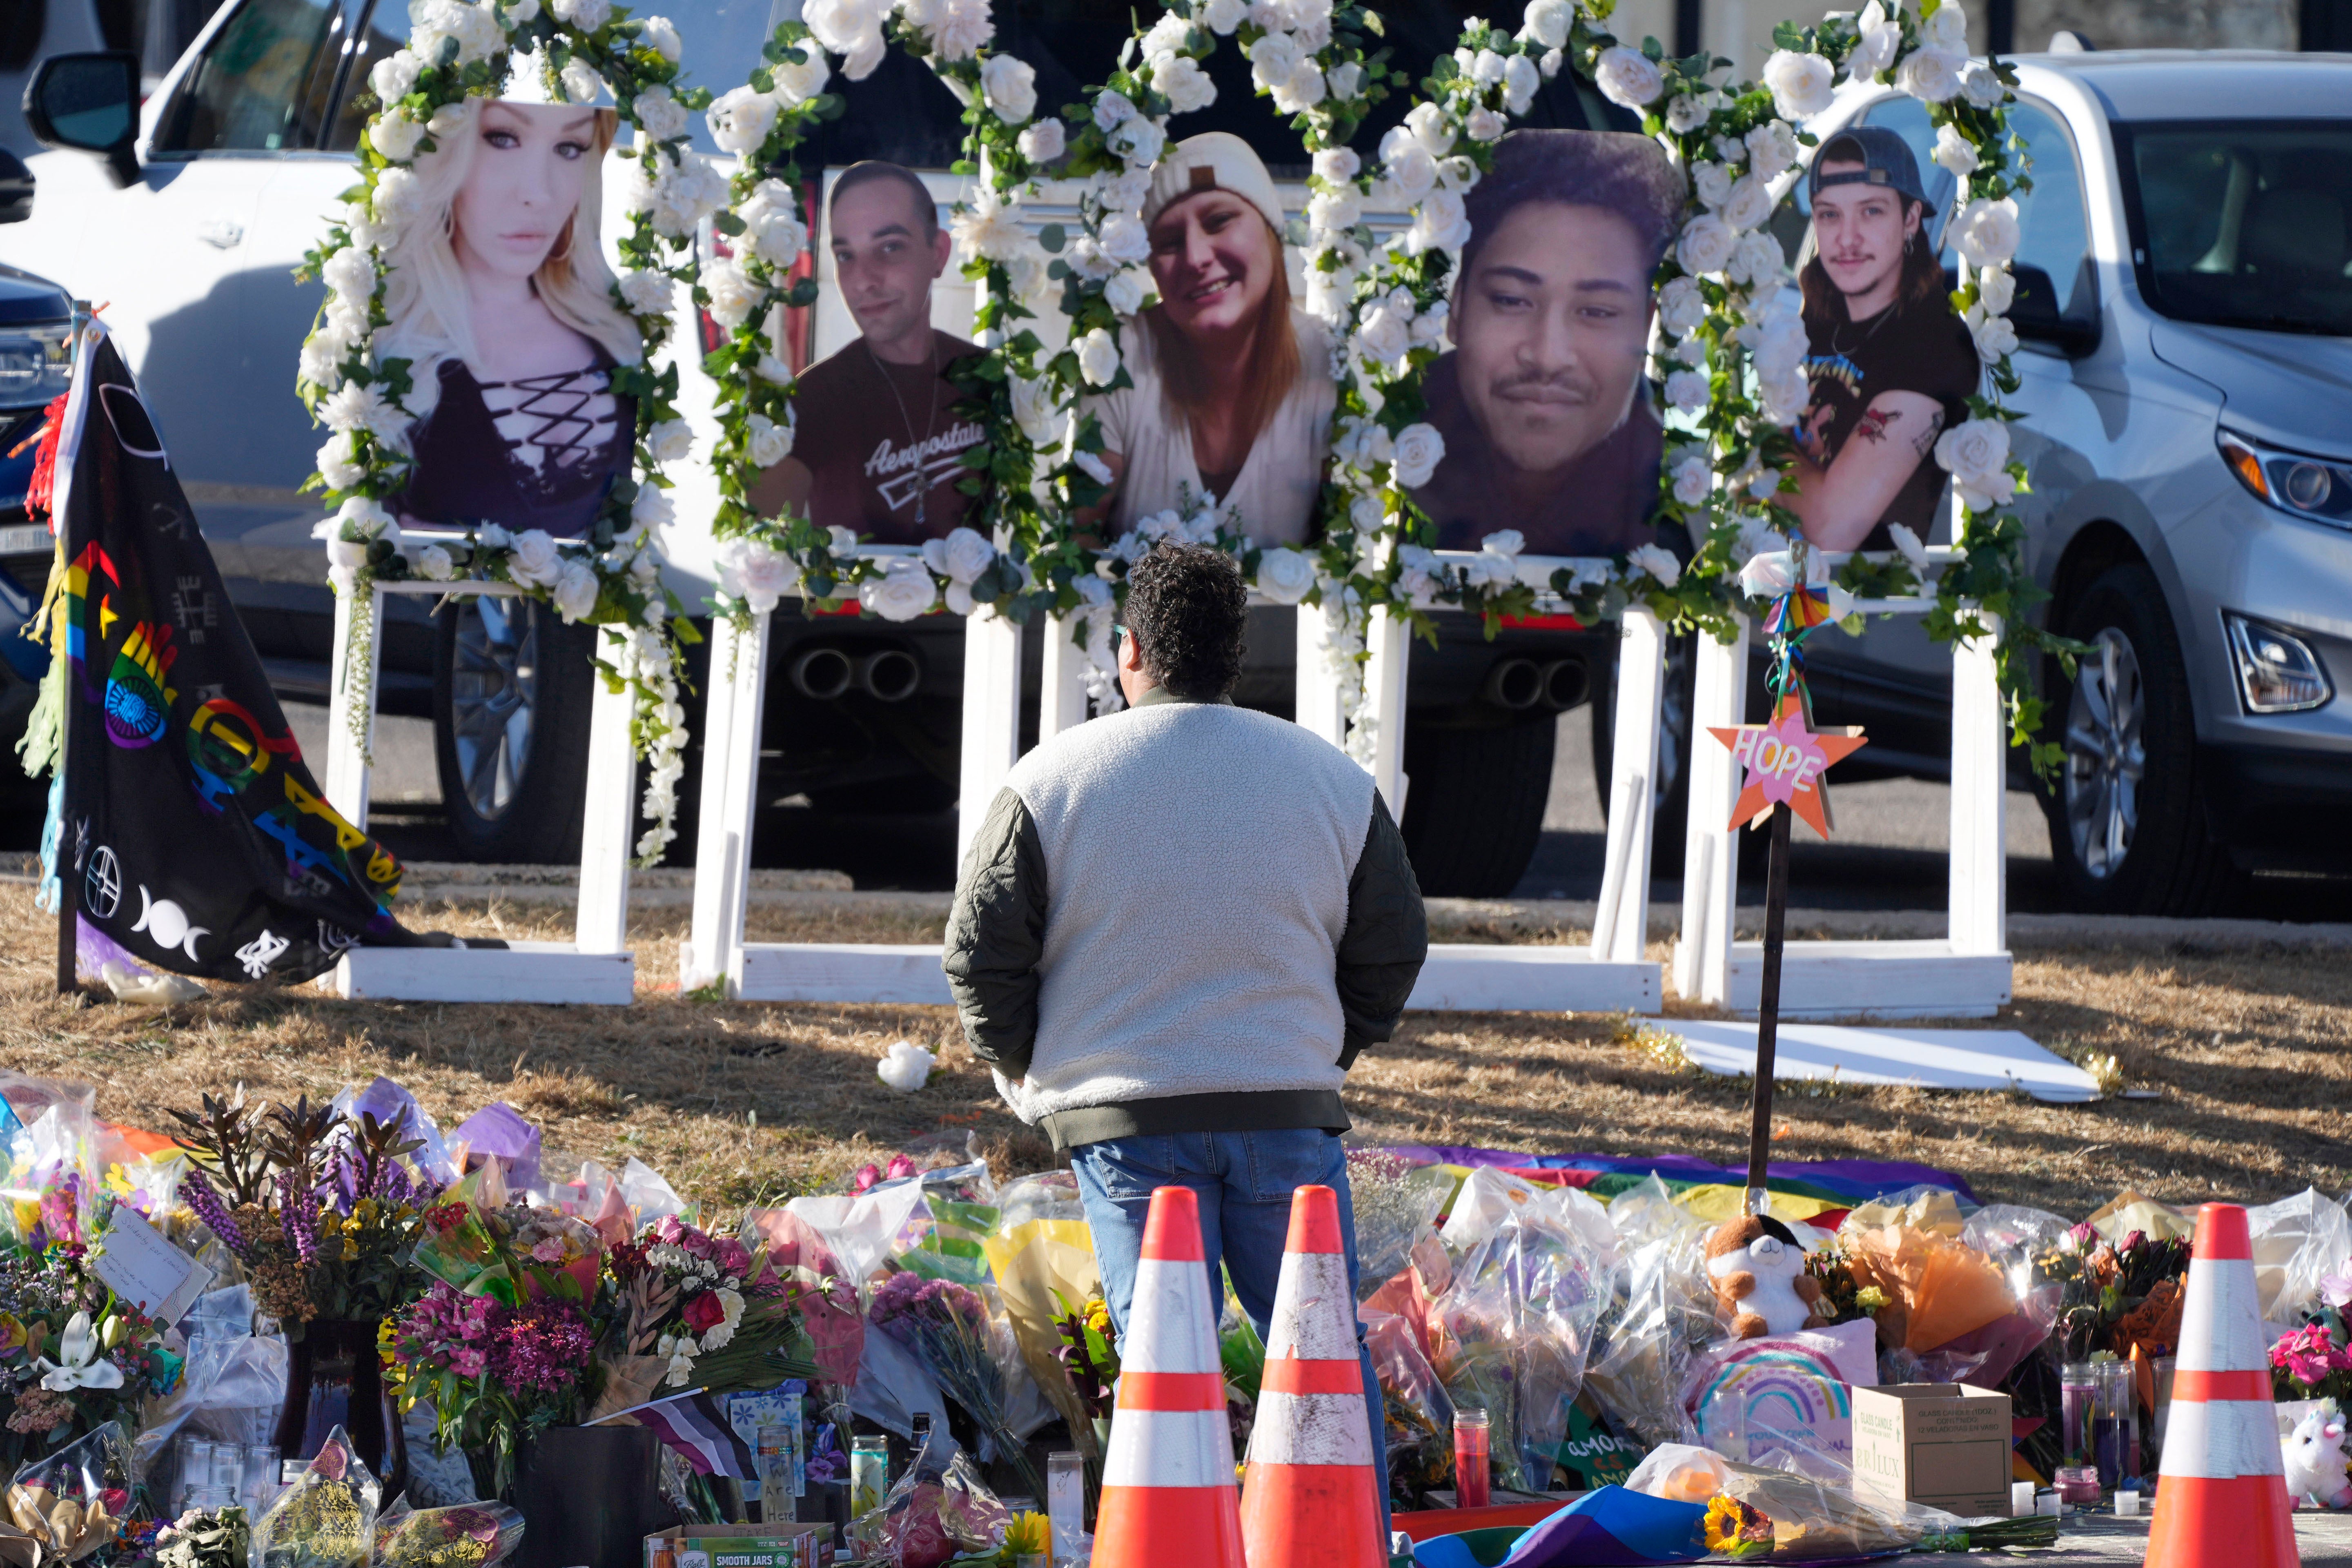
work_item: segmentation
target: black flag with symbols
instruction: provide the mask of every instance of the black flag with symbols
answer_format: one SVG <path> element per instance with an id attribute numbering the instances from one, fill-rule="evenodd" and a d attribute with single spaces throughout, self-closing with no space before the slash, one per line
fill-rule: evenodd
<path id="1" fill-rule="evenodd" d="M 83 347 L 56 456 L 56 508 L 66 577 L 55 612 L 68 616 L 67 737 L 59 851 L 93 952 L 79 954 L 84 975 L 100 973 L 109 942 L 139 963 L 200 977 L 241 981 L 310 979 L 360 942 L 416 943 L 386 912 L 402 879 L 398 860 L 331 807 L 302 758 L 264 668 L 233 609 L 156 428 L 120 354 L 95 326 Z"/>

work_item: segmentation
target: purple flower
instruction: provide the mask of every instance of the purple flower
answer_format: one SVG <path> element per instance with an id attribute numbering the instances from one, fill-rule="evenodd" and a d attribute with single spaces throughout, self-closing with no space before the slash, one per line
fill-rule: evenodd
<path id="1" fill-rule="evenodd" d="M 489 1367 L 494 1380 L 508 1388 L 556 1393 L 573 1384 L 587 1364 L 594 1341 L 578 1309 L 570 1303 L 544 1300 L 498 1312 Z"/>
<path id="2" fill-rule="evenodd" d="M 317 1223 L 320 1205 L 316 1192 L 303 1189 L 294 1171 L 289 1170 L 278 1173 L 279 1218 L 282 1230 L 304 1267 L 313 1263 L 318 1251 Z"/>
<path id="3" fill-rule="evenodd" d="M 192 1171 L 181 1180 L 178 1190 L 181 1198 L 223 1245 L 242 1260 L 249 1260 L 251 1244 L 230 1216 L 226 1205 L 202 1173 Z"/>

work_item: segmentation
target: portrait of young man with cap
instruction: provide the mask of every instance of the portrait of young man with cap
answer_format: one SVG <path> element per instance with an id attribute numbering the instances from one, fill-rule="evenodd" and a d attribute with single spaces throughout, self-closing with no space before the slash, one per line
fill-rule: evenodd
<path id="1" fill-rule="evenodd" d="M 1663 430 L 1643 393 L 1644 357 L 1654 306 L 1652 275 L 1680 226 L 1684 182 L 1656 142 L 1633 133 L 1528 130 L 1512 132 L 1496 144 L 1492 172 L 1471 190 L 1465 204 L 1471 229 L 1447 311 L 1451 350 L 1434 362 L 1424 383 L 1428 420 L 1443 437 L 1446 451 L 1429 482 L 1412 495 L 1436 525 L 1438 548 L 1475 550 L 1488 532 L 1517 528 L 1533 554 L 1608 555 L 1652 542 Z"/>
<path id="2" fill-rule="evenodd" d="M 970 498 L 958 489 L 963 452 L 982 440 L 983 429 L 953 411 L 960 397 L 947 372 L 979 348 L 931 326 L 931 289 L 951 258 L 952 238 L 939 224 L 936 204 L 918 175 L 897 163 L 869 160 L 851 165 L 835 180 L 825 216 L 825 233 L 842 300 L 859 329 L 858 338 L 798 377 L 793 400 L 795 431 L 792 455 L 763 473 L 750 500 L 763 517 L 803 510 L 818 527 L 844 526 L 879 543 L 911 544 L 943 536 L 963 522 Z"/>
<path id="3" fill-rule="evenodd" d="M 1089 398 L 1084 406 L 1097 418 L 1116 484 L 1108 503 L 1087 519 L 1116 535 L 1129 531 L 1139 519 L 1179 506 L 1181 491 L 1211 495 L 1239 509 L 1244 528 L 1260 545 L 1297 545 L 1307 541 L 1323 479 L 1337 389 L 1329 370 L 1329 339 L 1319 322 L 1293 309 L 1283 248 L 1284 209 L 1271 176 L 1246 142 L 1228 132 L 1209 132 L 1170 146 L 1156 168 L 1140 214 L 1150 238 L 1150 268 L 1160 301 L 1139 314 L 1139 329 L 1121 335 L 1131 385 Z"/>
<path id="4" fill-rule="evenodd" d="M 1930 458 L 1940 431 L 1967 417 L 1966 399 L 1979 388 L 1981 365 L 1964 324 L 1951 310 L 1943 269 L 1925 227 L 1927 204 L 1916 160 L 1897 132 L 1884 127 L 1864 127 L 1839 134 L 1822 148 L 1807 175 L 1815 254 L 1799 272 L 1808 336 L 1811 401 L 1797 428 L 1799 492 L 1782 500 L 1798 513 L 1809 541 L 1831 550 L 1889 549 L 1888 523 L 1901 522 L 1927 539 L 1943 493 L 1944 473 Z"/>

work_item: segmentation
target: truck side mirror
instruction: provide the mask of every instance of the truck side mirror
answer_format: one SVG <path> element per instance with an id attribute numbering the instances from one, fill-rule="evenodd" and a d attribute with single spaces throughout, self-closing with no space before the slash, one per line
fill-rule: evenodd
<path id="1" fill-rule="evenodd" d="M 58 54 L 44 60 L 26 90 L 22 108 L 37 138 L 47 146 L 74 148 L 101 155 L 117 187 L 127 187 L 140 177 L 135 152 L 140 99 L 140 57 L 129 51 Z"/>
<path id="2" fill-rule="evenodd" d="M 2012 268 L 2016 286 L 2009 318 L 2021 339 L 2050 343 L 2070 357 L 2080 357 L 2095 351 L 2101 337 L 2095 302 L 2087 320 L 2068 314 L 2056 291 L 2053 280 L 2043 268 L 2019 264 Z M 2089 274 L 2088 282 L 2095 291 L 2096 274 Z M 2077 298 L 2082 293 L 2081 279 L 2069 279 L 2078 284 Z"/>
<path id="3" fill-rule="evenodd" d="M 34 175 L 21 159 L 5 148 L 0 148 L 0 224 L 20 222 L 28 219 L 32 213 L 36 184 Z"/>

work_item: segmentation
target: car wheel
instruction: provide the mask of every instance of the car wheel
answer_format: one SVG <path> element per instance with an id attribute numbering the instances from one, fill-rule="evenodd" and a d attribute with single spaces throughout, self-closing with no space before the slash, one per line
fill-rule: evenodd
<path id="1" fill-rule="evenodd" d="M 2056 869 L 2068 908 L 2091 912 L 2180 916 L 2210 915 L 2231 902 L 2245 879 L 2208 831 L 2184 659 L 2155 574 L 2135 562 L 2110 570 L 2094 582 L 2067 617 L 2066 634 L 2090 647 L 2070 681 L 2053 659 L 2044 689 L 2055 695 L 2046 710 L 2060 721 L 2064 759 L 2060 776 L 2042 790 Z"/>
<path id="2" fill-rule="evenodd" d="M 1695 646 L 1691 635 L 1671 637 L 1666 645 L 1656 776 L 1653 791 L 1652 876 L 1674 879 L 1683 877 L 1685 846 L 1695 693 Z M 1617 665 L 1612 658 L 1606 681 L 1597 683 L 1591 706 L 1594 779 L 1604 820 L 1611 804 Z"/>
<path id="3" fill-rule="evenodd" d="M 1557 726 L 1548 714 L 1538 721 L 1487 729 L 1449 729 L 1407 724 L 1405 771 L 1410 781 L 1402 830 L 1421 890 L 1428 896 L 1504 897 L 1517 886 L 1537 849 L 1549 795 Z"/>
<path id="4" fill-rule="evenodd" d="M 447 826 L 462 858 L 482 862 L 566 863 L 580 858 L 585 792 L 594 627 L 565 625 L 546 606 L 510 596 L 470 595 L 454 598 L 436 614 L 434 696 L 436 762 Z"/>

